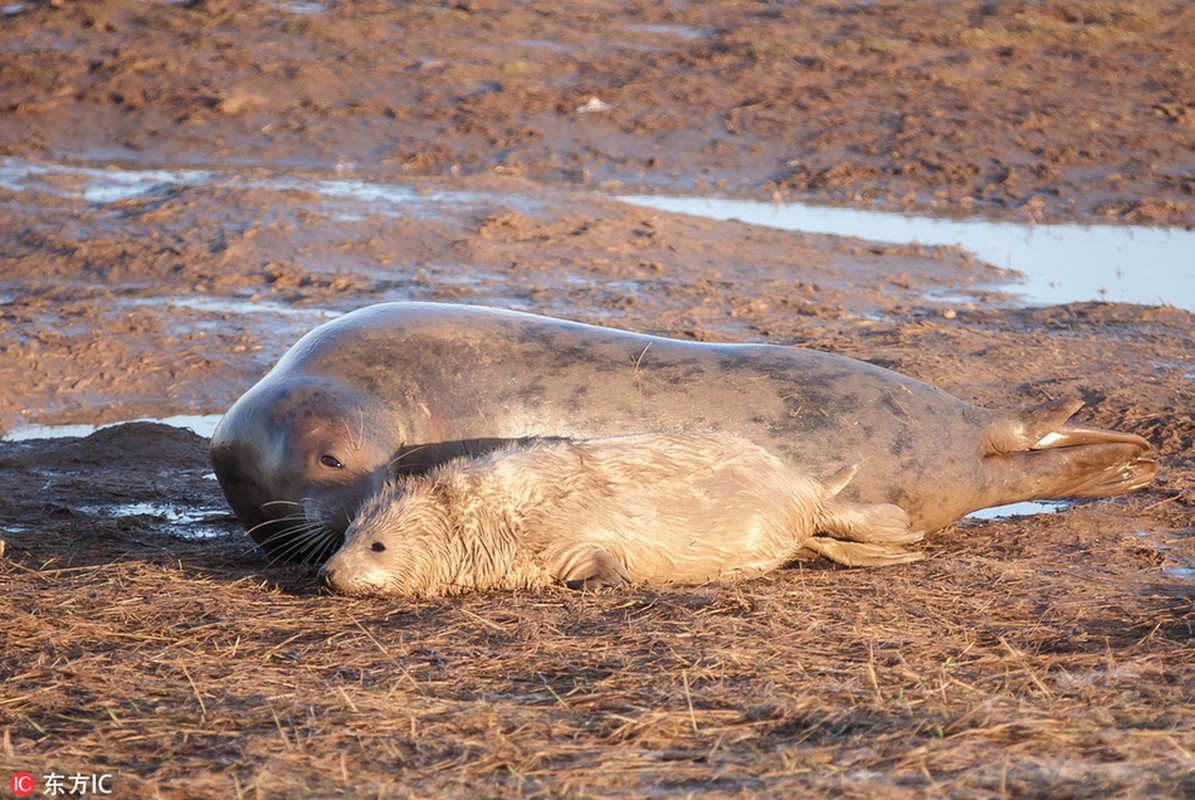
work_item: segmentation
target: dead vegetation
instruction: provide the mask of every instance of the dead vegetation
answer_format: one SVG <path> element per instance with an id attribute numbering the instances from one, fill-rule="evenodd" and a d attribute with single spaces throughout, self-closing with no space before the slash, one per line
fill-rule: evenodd
<path id="1" fill-rule="evenodd" d="M 0 771 L 111 773 L 121 797 L 625 796 L 710 794 L 731 796 L 1180 797 L 1195 791 L 1195 671 L 1191 582 L 1176 565 L 1191 563 L 1182 510 L 1157 491 L 1025 520 L 970 522 L 932 538 L 925 563 L 890 569 L 846 570 L 811 561 L 752 582 L 591 594 L 568 592 L 493 594 L 411 604 L 321 596 L 309 569 L 264 564 L 226 514 L 209 523 L 226 532 L 204 541 L 179 540 L 161 517 L 104 512 L 103 503 L 183 497 L 196 507 L 220 504 L 200 437 L 142 423 L 103 430 L 86 440 L 3 445 L 7 560 L 0 563 L 0 678 Z M 12 494 L 15 484 L 43 481 L 42 494 Z M 10 533 L 34 521 L 37 531 Z"/>

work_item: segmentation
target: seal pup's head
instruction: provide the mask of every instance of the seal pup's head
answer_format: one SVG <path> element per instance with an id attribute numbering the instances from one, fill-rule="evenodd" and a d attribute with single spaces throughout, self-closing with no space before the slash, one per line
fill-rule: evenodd
<path id="1" fill-rule="evenodd" d="M 403 475 L 386 481 L 382 489 L 365 501 L 357 510 L 347 530 L 344 543 L 319 570 L 324 587 L 341 594 L 419 597 L 454 595 L 473 590 L 508 590 L 543 586 L 553 581 L 550 575 L 528 557 L 522 540 L 526 506 L 534 501 L 517 481 L 512 481 L 495 464 L 503 464 L 504 453 L 521 452 L 519 447 L 481 457 L 453 459 L 422 475 Z"/>
<path id="2" fill-rule="evenodd" d="M 363 503 L 346 531 L 344 543 L 320 569 L 319 576 L 324 587 L 341 594 L 358 595 L 420 596 L 450 594 L 455 584 L 460 592 L 476 585 L 466 577 L 470 572 L 466 554 L 459 552 L 462 538 L 456 514 L 442 486 L 427 479 L 400 478 L 386 482 L 382 489 Z"/>

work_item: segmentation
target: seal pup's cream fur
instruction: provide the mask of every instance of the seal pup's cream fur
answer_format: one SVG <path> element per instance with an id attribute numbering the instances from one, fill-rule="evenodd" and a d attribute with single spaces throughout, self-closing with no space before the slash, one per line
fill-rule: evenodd
<path id="1" fill-rule="evenodd" d="M 855 473 L 851 467 L 822 482 L 735 435 L 704 434 L 651 434 L 577 441 L 541 441 L 508 447 L 475 459 L 458 458 L 418 477 L 398 478 L 364 503 L 349 526 L 344 544 L 319 571 L 324 584 L 336 592 L 357 595 L 438 596 L 480 589 L 536 588 L 559 582 L 576 588 L 638 583 L 692 583 L 762 574 L 789 561 L 804 547 L 837 562 L 853 566 L 907 563 L 922 556 L 901 547 L 921 539 L 921 533 L 910 531 L 908 514 L 895 505 L 848 502 L 836 496 Z"/>

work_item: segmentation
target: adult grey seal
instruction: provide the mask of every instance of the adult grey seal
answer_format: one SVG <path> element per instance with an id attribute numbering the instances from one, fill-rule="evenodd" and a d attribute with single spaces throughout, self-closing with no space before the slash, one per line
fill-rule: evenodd
<path id="1" fill-rule="evenodd" d="M 791 560 L 803 546 L 845 564 L 875 566 L 916 561 L 922 554 L 902 549 L 922 536 L 910 530 L 907 514 L 896 505 L 852 503 L 837 496 L 856 471 L 852 466 L 824 483 L 742 438 L 725 434 L 650 434 L 579 441 L 538 442 L 509 446 L 480 457 L 453 459 L 423 475 L 398 477 L 362 505 L 348 528 L 343 546 L 321 567 L 323 584 L 342 594 L 423 597 L 458 594 L 472 590 L 536 589 L 559 582 L 575 588 L 609 587 L 629 583 L 695 583 L 760 575 Z"/>
<path id="2" fill-rule="evenodd" d="M 264 378 L 233 404 L 212 436 L 211 455 L 216 474 L 232 507 L 253 538 L 273 557 L 320 562 L 336 551 L 355 509 L 396 473 L 420 472 L 457 456 L 481 454 L 515 441 L 546 438 L 588 439 L 640 433 L 725 432 L 747 439 L 797 467 L 824 476 L 857 462 L 860 470 L 842 496 L 853 501 L 896 504 L 908 512 L 915 530 L 933 531 L 976 509 L 1023 500 L 1115 495 L 1148 484 L 1156 470 L 1147 442 L 1138 436 L 1066 424 L 1082 402 L 1067 399 L 1020 412 L 991 411 L 969 405 L 925 383 L 858 360 L 790 346 L 717 344 L 681 341 L 502 310 L 431 303 L 395 303 L 370 306 L 328 322 L 302 337 Z"/>

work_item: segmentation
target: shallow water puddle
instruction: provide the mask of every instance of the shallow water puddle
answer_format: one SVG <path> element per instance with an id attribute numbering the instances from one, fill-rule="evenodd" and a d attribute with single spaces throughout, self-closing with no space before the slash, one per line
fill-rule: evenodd
<path id="1" fill-rule="evenodd" d="M 81 511 L 113 518 L 128 517 L 149 517 L 160 523 L 165 531 L 180 538 L 201 540 L 224 536 L 228 532 L 226 528 L 211 524 L 215 521 L 227 522 L 232 519 L 231 512 L 225 509 L 213 507 L 189 508 L 163 503 L 145 501 L 116 505 L 83 507 Z"/>
<path id="2" fill-rule="evenodd" d="M 69 196 L 78 196 L 88 203 L 97 204 L 111 203 L 159 193 L 174 185 L 193 185 L 211 180 L 212 173 L 199 170 L 128 170 L 100 168 L 76 167 L 28 162 L 12 158 L 2 158 L 0 162 L 0 187 L 14 192 L 35 188 Z M 75 180 L 68 189 L 51 181 L 69 177 Z"/>
<path id="3" fill-rule="evenodd" d="M 1019 271 L 1025 280 L 1017 285 L 993 284 L 989 288 L 1018 292 L 1031 304 L 1052 304 L 1088 300 L 1110 300 L 1150 305 L 1167 304 L 1195 311 L 1195 230 L 1115 225 L 1031 224 L 931 218 L 898 213 L 796 203 L 777 204 L 738 199 L 628 195 L 616 199 L 640 206 L 722 220 L 736 219 L 750 224 L 809 233 L 829 234 L 896 243 L 961 246 L 994 267 Z M 284 175 L 250 176 L 193 169 L 180 170 L 101 168 L 30 162 L 0 157 L 0 187 L 16 192 L 34 188 L 77 197 L 96 205 L 161 194 L 175 187 L 206 184 L 279 191 L 307 191 L 322 199 L 328 210 L 344 221 L 357 221 L 371 215 L 398 216 L 421 214 L 429 217 L 494 199 L 486 194 L 462 190 L 421 192 L 407 184 L 389 184 L 349 177 L 310 179 Z M 527 210 L 532 211 L 538 200 L 526 197 Z"/>
<path id="4" fill-rule="evenodd" d="M 327 13 L 329 9 L 324 3 L 307 0 L 276 0 L 272 5 L 284 11 L 296 14 L 303 15 L 322 14 Z"/>
<path id="5" fill-rule="evenodd" d="M 346 312 L 324 308 L 295 306 L 272 300 L 257 300 L 246 298 L 241 299 L 219 296 L 198 296 L 194 297 L 145 298 L 128 301 L 130 305 L 151 306 L 171 305 L 200 311 L 224 314 L 253 315 L 274 314 L 288 318 L 309 319 L 315 324 L 341 316 Z"/>
<path id="6" fill-rule="evenodd" d="M 1139 542 L 1151 548 L 1161 555 L 1169 564 L 1162 567 L 1161 571 L 1166 577 L 1188 583 L 1195 583 L 1195 564 L 1190 555 L 1191 548 L 1186 542 L 1190 537 L 1191 531 L 1160 531 L 1141 530 L 1136 532 L 1136 537 Z"/>
<path id="7" fill-rule="evenodd" d="M 993 520 L 1035 515 L 1057 513 L 1070 507 L 1071 503 L 1064 501 L 1026 501 L 988 508 L 972 512 L 965 517 L 982 520 Z"/>
<path id="8" fill-rule="evenodd" d="M 221 172 L 193 169 L 130 169 L 115 167 L 91 167 L 35 162 L 5 157 L 0 159 L 0 188 L 15 192 L 38 190 L 68 197 L 77 197 L 92 205 L 101 205 L 166 194 L 176 188 L 202 185 L 283 192 L 307 192 L 320 198 L 342 221 L 359 221 L 371 215 L 402 216 L 421 214 L 431 218 L 449 208 L 454 209 L 491 200 L 491 196 L 471 191 L 423 191 L 406 184 L 391 184 L 348 177 L 314 179 L 285 175 L 244 175 L 233 171 Z M 534 210 L 541 203 L 534 198 L 525 197 L 526 210 Z"/>
<path id="9" fill-rule="evenodd" d="M 626 26 L 629 31 L 640 32 L 665 36 L 673 36 L 683 39 L 701 39 L 712 38 L 716 32 L 713 28 L 700 28 L 677 24 L 638 24 Z"/>
<path id="10" fill-rule="evenodd" d="M 210 438 L 223 414 L 212 414 L 210 415 L 178 415 L 161 418 L 142 418 L 100 425 L 80 424 L 50 425 L 25 425 L 16 427 L 2 438 L 6 441 L 13 442 L 37 439 L 46 439 L 76 437 L 85 437 L 101 429 L 131 422 L 153 422 L 190 430 L 200 436 Z"/>
<path id="11" fill-rule="evenodd" d="M 1026 278 L 1019 285 L 992 287 L 1021 294 L 1028 303 L 1044 305 L 1089 300 L 1105 300 L 1151 305 L 1166 304 L 1195 311 L 1195 230 L 1135 226 L 1060 224 L 1032 224 L 929 218 L 898 213 L 792 203 L 776 204 L 746 200 L 662 196 L 630 195 L 617 198 L 628 203 L 719 220 L 736 219 L 746 223 L 794 231 L 840 235 L 896 243 L 916 242 L 925 245 L 959 245 L 995 267 L 1020 271 Z"/>

